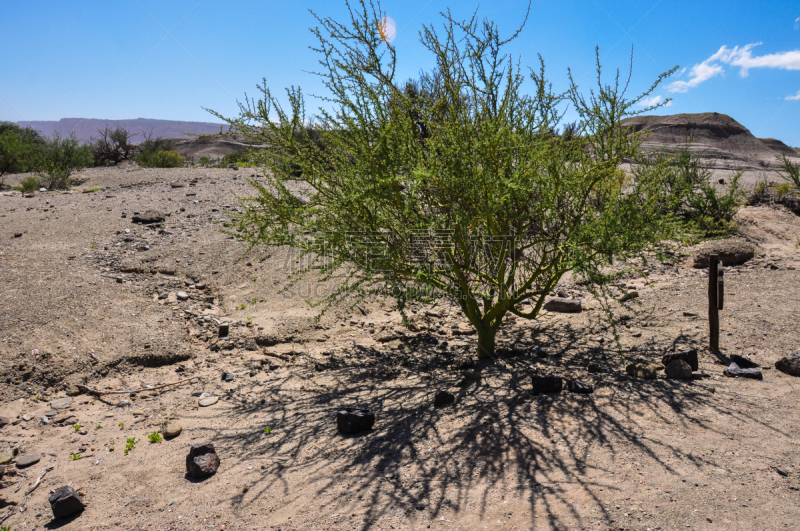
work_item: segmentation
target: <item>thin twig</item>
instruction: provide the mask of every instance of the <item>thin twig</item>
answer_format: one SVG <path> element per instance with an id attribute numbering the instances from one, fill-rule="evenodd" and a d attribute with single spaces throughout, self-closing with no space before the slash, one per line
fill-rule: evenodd
<path id="1" fill-rule="evenodd" d="M 98 396 L 100 395 L 115 394 L 125 394 L 136 393 L 144 391 L 150 391 L 172 386 L 181 385 L 194 379 L 197 377 L 193 377 L 171 383 L 163 384 L 158 386 L 133 390 L 107 391 L 99 391 L 79 384 L 75 387 L 86 393 Z"/>
<path id="2" fill-rule="evenodd" d="M 53 466 L 46 468 L 38 477 L 34 484 L 24 493 L 26 497 L 30 494 L 40 485 L 41 481 L 46 474 L 54 468 Z"/>

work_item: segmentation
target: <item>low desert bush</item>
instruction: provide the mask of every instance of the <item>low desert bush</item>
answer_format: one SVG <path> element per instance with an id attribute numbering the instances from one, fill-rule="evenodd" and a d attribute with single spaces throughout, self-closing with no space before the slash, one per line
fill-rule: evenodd
<path id="1" fill-rule="evenodd" d="M 115 164 L 133 157 L 137 151 L 137 146 L 130 141 L 135 135 L 129 132 L 124 128 L 120 126 L 113 129 L 107 126 L 103 130 L 99 130 L 99 138 L 93 139 L 90 145 L 91 152 L 97 165 L 110 164 Z"/>
<path id="2" fill-rule="evenodd" d="M 203 156 L 199 158 L 198 163 L 204 166 L 207 166 L 211 164 L 211 162 L 210 158 L 206 156 Z"/>
<path id="3" fill-rule="evenodd" d="M 32 176 L 30 176 L 21 180 L 20 185 L 16 189 L 24 193 L 33 192 L 38 189 L 38 182 L 36 178 Z"/>
<path id="4" fill-rule="evenodd" d="M 783 172 L 779 172 L 784 179 L 785 180 L 796 188 L 800 188 L 800 164 L 791 162 L 786 156 L 783 157 L 782 166 Z"/>
<path id="5" fill-rule="evenodd" d="M 45 141 L 38 132 L 30 128 L 24 128 L 12 122 L 0 122 L 0 188 L 4 188 L 4 174 L 9 173 L 21 173 L 35 170 L 39 154 L 39 146 Z"/>
<path id="6" fill-rule="evenodd" d="M 800 192 L 789 182 L 777 184 L 763 180 L 758 182 L 751 193 L 748 198 L 748 204 L 755 206 L 762 205 L 774 207 L 784 207 L 797 215 L 800 215 Z"/>
<path id="7" fill-rule="evenodd" d="M 70 177 L 73 171 L 93 165 L 93 157 L 89 146 L 80 146 L 73 133 L 64 138 L 56 131 L 52 138 L 46 140 L 40 148 L 40 154 L 37 169 L 38 178 L 41 185 L 49 189 L 67 189 L 71 182 Z"/>
<path id="8" fill-rule="evenodd" d="M 143 167 L 166 168 L 183 167 L 186 161 L 180 154 L 174 151 L 159 151 L 149 154 L 142 153 L 136 157 L 136 162 Z"/>

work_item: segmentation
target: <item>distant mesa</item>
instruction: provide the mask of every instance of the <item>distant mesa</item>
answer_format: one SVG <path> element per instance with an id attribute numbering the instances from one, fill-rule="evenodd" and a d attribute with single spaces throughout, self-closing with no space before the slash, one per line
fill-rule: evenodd
<path id="1" fill-rule="evenodd" d="M 64 135 L 74 132 L 78 141 L 89 141 L 91 137 L 98 138 L 98 131 L 108 126 L 112 129 L 121 126 L 131 133 L 135 133 L 134 142 L 141 142 L 144 138 L 144 133 L 149 134 L 152 130 L 152 138 L 187 138 L 186 133 L 202 135 L 219 133 L 221 125 L 224 131 L 228 132 L 228 125 L 216 123 L 147 119 L 143 118 L 115 120 L 71 118 L 64 118 L 58 121 L 37 121 L 17 122 L 22 126 L 29 126 L 34 129 L 49 137 L 56 131 Z"/>
<path id="2" fill-rule="evenodd" d="M 779 140 L 770 138 L 758 139 L 746 128 L 728 115 L 717 113 L 699 113 L 697 114 L 679 114 L 664 116 L 637 116 L 623 120 L 622 124 L 638 131 L 645 131 L 649 135 L 641 147 L 645 150 L 662 149 L 673 151 L 680 149 L 688 139 L 692 139 L 692 150 L 711 163 L 713 169 L 732 169 L 755 170 L 768 168 L 777 169 L 780 165 L 783 155 L 800 158 L 800 153 Z"/>

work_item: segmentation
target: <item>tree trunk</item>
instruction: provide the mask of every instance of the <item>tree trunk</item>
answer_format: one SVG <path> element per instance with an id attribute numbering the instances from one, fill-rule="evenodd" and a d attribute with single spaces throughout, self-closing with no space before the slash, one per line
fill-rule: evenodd
<path id="1" fill-rule="evenodd" d="M 478 358 L 487 358 L 493 356 L 495 349 L 495 343 L 496 329 L 490 329 L 478 330 L 478 339 L 477 354 Z"/>

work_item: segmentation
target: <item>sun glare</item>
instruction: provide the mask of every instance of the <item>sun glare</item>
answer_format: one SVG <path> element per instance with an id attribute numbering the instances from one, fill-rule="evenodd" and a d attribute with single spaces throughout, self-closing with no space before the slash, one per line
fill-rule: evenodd
<path id="1" fill-rule="evenodd" d="M 391 43 L 395 39 L 397 31 L 395 22 L 392 18 L 388 17 L 384 17 L 378 24 L 378 28 L 381 38 L 384 42 Z"/>

